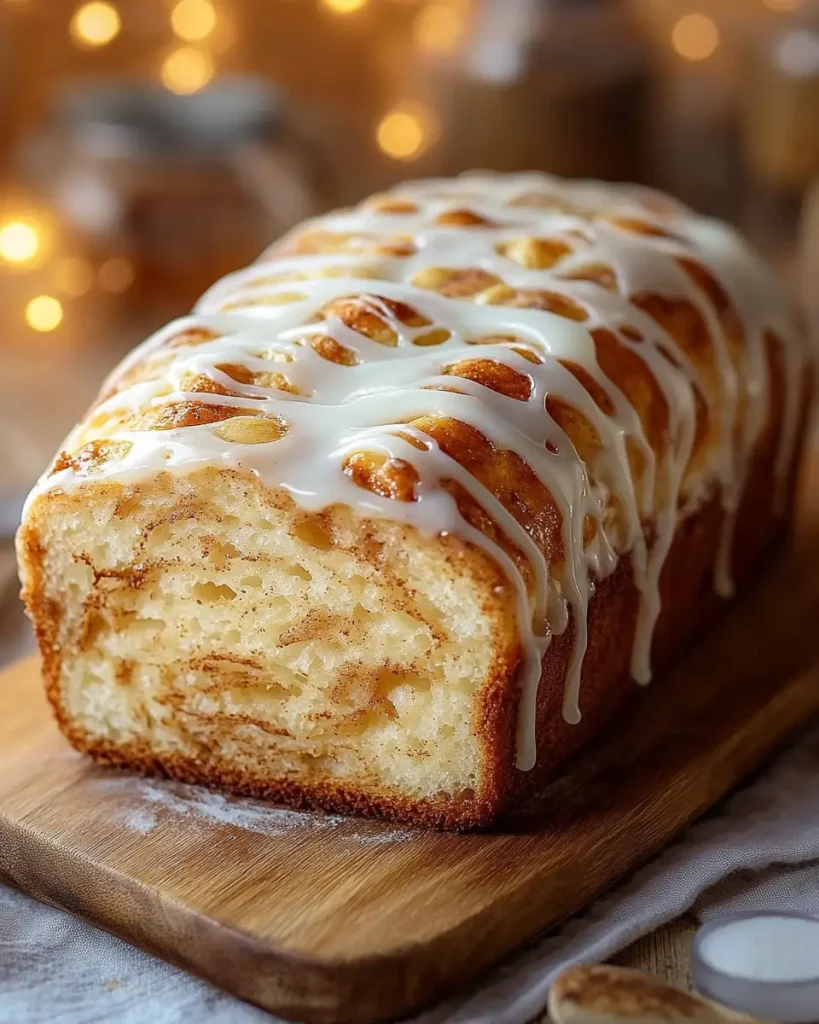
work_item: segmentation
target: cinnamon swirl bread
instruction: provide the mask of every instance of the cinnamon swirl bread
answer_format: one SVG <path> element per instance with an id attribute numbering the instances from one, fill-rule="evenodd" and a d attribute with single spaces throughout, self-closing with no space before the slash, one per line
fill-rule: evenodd
<path id="1" fill-rule="evenodd" d="M 651 191 L 533 175 L 480 174 L 412 183 L 297 228 L 252 266 L 217 283 L 192 313 L 149 338 L 114 372 L 29 499 L 18 542 L 23 594 L 39 638 L 46 687 L 60 726 L 73 744 L 101 761 L 305 805 L 457 828 L 493 823 L 608 721 L 714 608 L 714 593 L 728 597 L 786 528 L 807 400 L 809 355 L 785 301 L 762 264 L 732 230 Z"/>

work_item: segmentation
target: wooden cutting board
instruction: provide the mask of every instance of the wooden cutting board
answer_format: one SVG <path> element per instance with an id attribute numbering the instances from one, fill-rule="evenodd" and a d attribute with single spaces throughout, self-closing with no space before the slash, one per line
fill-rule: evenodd
<path id="1" fill-rule="evenodd" d="M 356 820 L 294 813 L 251 801 L 233 800 L 192 787 L 142 779 L 93 766 L 68 748 L 53 724 L 41 694 L 36 661 L 23 662 L 0 678 L 0 875 L 34 897 L 71 911 L 208 979 L 233 993 L 287 1017 L 326 1024 L 371 1022 L 401 1015 L 456 987 L 575 911 L 651 855 L 746 776 L 819 711 L 819 588 L 819 535 L 804 529 L 792 555 L 770 571 L 672 675 L 645 692 L 609 736 L 572 764 L 549 790 L 550 813 L 538 823 L 501 834 L 447 835 Z"/>

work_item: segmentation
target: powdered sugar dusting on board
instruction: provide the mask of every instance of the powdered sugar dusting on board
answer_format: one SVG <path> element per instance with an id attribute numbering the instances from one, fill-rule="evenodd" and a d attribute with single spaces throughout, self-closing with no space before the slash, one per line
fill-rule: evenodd
<path id="1" fill-rule="evenodd" d="M 146 834 L 152 831 L 157 823 L 156 813 L 150 808 L 137 808 L 128 812 L 125 819 L 127 826 L 130 830 Z"/>
<path id="2" fill-rule="evenodd" d="M 292 811 L 263 801 L 225 795 L 197 786 L 166 780 L 150 779 L 126 774 L 93 779 L 94 795 L 116 804 L 114 816 L 117 823 L 136 833 L 149 834 L 159 827 L 183 826 L 205 828 L 221 825 L 269 837 L 278 836 L 295 831 L 337 831 L 346 841 L 353 840 L 368 845 L 380 845 L 409 840 L 418 834 L 416 830 L 320 813 Z"/>

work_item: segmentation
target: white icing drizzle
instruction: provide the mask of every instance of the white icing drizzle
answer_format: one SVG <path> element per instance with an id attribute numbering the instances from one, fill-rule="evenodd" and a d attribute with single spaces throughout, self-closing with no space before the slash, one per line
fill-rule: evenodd
<path id="1" fill-rule="evenodd" d="M 574 638 L 562 709 L 567 722 L 579 722 L 589 600 L 595 587 L 627 553 L 641 599 L 632 658 L 632 674 L 641 684 L 649 682 L 652 635 L 660 608 L 659 577 L 679 520 L 719 489 L 726 515 L 714 586 L 729 595 L 733 525 L 757 444 L 768 421 L 770 385 L 764 335 L 771 331 L 781 340 L 787 399 L 776 468 L 782 495 L 796 445 L 801 386 L 807 353 L 786 304 L 759 260 L 730 229 L 646 190 L 591 182 L 567 182 L 540 174 L 495 176 L 483 173 L 399 185 L 387 198 L 414 205 L 402 213 L 383 212 L 374 204 L 326 215 L 296 229 L 254 265 L 222 280 L 206 293 L 192 315 L 170 324 L 134 351 L 109 379 L 108 386 L 147 360 L 167 359 L 157 378 L 123 387 L 95 409 L 93 417 L 195 401 L 279 416 L 288 429 L 279 441 L 256 445 L 230 444 L 211 423 L 168 430 L 102 429 L 102 437 L 132 442 L 128 453 L 89 472 L 128 483 L 163 470 L 184 473 L 208 465 L 242 468 L 289 492 L 302 507 L 318 510 L 342 502 L 362 513 L 402 521 L 430 535 L 455 534 L 489 554 L 513 584 L 522 654 L 516 764 L 524 771 L 535 765 L 535 712 L 542 660 L 552 638 L 573 623 Z M 427 415 L 452 418 L 474 427 L 496 447 L 517 453 L 546 487 L 562 517 L 563 562 L 553 564 L 515 515 L 468 471 L 408 420 Z M 669 410 L 666 447 L 657 461 L 635 407 L 598 365 L 592 330 L 633 329 L 617 339 L 641 359 L 660 387 Z M 413 285 L 414 276 L 431 267 L 481 269 L 514 289 L 541 289 L 568 297 L 589 314 L 582 322 L 536 308 L 519 308 L 442 295 Z M 629 297 L 649 295 L 691 303 L 707 328 L 718 391 L 669 334 Z M 343 470 L 345 457 L 363 450 L 410 462 L 419 477 L 414 501 L 392 500 L 358 486 Z M 529 400 L 508 397 L 470 379 L 445 373 L 446 366 L 464 359 L 492 360 L 530 380 Z M 677 262 L 683 256 L 705 268 L 721 284 L 744 330 L 741 358 L 732 355 L 717 309 Z M 332 300 L 357 296 L 398 336 L 395 346 L 380 345 L 334 316 L 315 317 Z M 478 503 L 531 566 L 531 587 L 508 552 L 466 521 L 443 482 L 452 480 Z M 593 464 L 587 466 L 545 407 L 550 394 L 581 413 L 601 443 Z M 496 251 L 497 244 L 523 238 L 560 240 L 572 248 L 549 269 L 528 269 Z M 310 230 L 348 234 L 358 241 L 336 253 L 300 254 L 287 248 Z M 238 364 L 253 372 L 280 371 L 296 393 L 238 382 L 217 367 Z M 697 471 L 688 472 L 696 428 L 695 387 L 706 401 L 712 433 Z M 311 335 L 327 336 L 357 354 L 357 366 L 339 365 L 323 357 L 308 344 Z M 28 503 L 49 488 L 68 489 L 89 475 L 71 466 L 41 478 Z M 566 280 L 567 273 L 601 263 L 616 273 L 617 292 L 587 280 Z M 612 410 L 604 411 L 561 359 L 580 367 L 607 394 Z M 472 227 L 436 224 L 439 214 L 465 209 L 483 219 Z M 167 341 L 194 327 L 216 332 L 212 339 L 168 349 Z M 209 377 L 231 395 L 184 391 L 189 375 Z M 534 208 L 513 202 L 527 193 L 552 194 L 563 209 Z M 405 325 L 387 302 L 405 303 L 429 322 L 419 328 Z M 660 229 L 655 237 L 612 224 L 611 217 L 631 218 Z M 97 435 L 84 423 L 69 436 L 65 450 L 72 452 Z M 415 340 L 435 329 L 450 332 L 444 343 L 421 348 Z M 535 363 L 504 343 L 469 344 L 491 335 L 539 355 Z M 374 244 L 409 241 L 405 252 L 372 253 Z M 629 450 L 640 455 L 640 478 L 632 473 Z M 583 543 L 587 522 L 595 524 L 592 541 Z"/>

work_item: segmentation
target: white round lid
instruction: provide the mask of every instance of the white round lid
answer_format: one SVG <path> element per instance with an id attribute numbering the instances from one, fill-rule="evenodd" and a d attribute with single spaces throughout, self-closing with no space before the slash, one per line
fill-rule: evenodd
<path id="1" fill-rule="evenodd" d="M 786 1024 L 819 1021 L 819 918 L 777 911 L 733 913 L 709 922 L 695 935 L 692 953 L 692 972 L 695 985 L 702 994 L 720 1004 L 757 1017 L 771 1018 Z"/>

